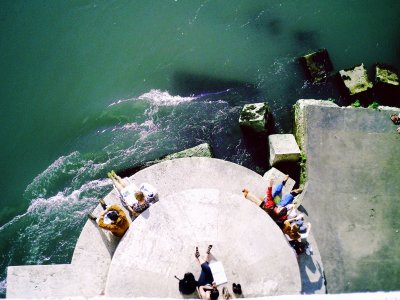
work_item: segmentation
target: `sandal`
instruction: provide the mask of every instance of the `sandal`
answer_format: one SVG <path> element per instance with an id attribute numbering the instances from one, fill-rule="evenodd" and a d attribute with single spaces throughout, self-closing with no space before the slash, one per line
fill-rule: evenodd
<path id="1" fill-rule="evenodd" d="M 198 247 L 196 247 L 195 256 L 197 259 L 200 257 L 200 253 L 199 252 Z"/>
<path id="2" fill-rule="evenodd" d="M 209 245 L 207 250 L 206 254 L 210 254 L 210 252 L 213 246 L 211 245 Z"/>
<path id="3" fill-rule="evenodd" d="M 224 286 L 222 291 L 223 295 L 223 298 L 226 299 L 230 299 L 231 297 L 231 296 L 227 288 L 225 287 Z"/>

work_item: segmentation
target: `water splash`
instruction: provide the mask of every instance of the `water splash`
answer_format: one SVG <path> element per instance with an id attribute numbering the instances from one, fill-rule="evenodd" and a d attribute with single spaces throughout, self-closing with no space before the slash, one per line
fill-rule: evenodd
<path id="1" fill-rule="evenodd" d="M 158 89 L 153 89 L 148 92 L 148 93 L 143 94 L 137 98 L 141 100 L 146 100 L 150 102 L 150 103 L 154 105 L 173 106 L 192 101 L 198 98 L 199 97 L 194 96 L 190 97 L 183 97 L 178 95 L 176 96 L 171 95 L 166 91 L 162 91 Z"/>

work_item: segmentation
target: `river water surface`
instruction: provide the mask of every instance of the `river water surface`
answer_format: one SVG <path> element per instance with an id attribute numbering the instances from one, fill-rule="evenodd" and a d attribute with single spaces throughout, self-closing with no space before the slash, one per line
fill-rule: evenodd
<path id="1" fill-rule="evenodd" d="M 236 120 L 244 103 L 267 101 L 275 118 L 274 131 L 280 133 L 291 132 L 291 107 L 299 98 L 336 99 L 340 102 L 341 97 L 333 84 L 313 85 L 307 79 L 295 60 L 312 49 L 327 48 L 336 71 L 362 63 L 370 70 L 377 61 L 400 67 L 399 17 L 400 1 L 342 1 L 212 0 L 58 1 L 36 1 L 2 0 L 0 4 L 0 58 L 1 140 L 0 161 L 3 179 L 1 183 L 0 240 L 0 295 L 5 296 L 7 265 L 68 263 L 88 212 L 96 206 L 97 200 L 112 189 L 105 175 L 111 169 L 122 170 L 145 161 L 206 142 L 211 144 L 216 157 L 240 164 L 259 172 L 265 171 L 266 165 L 244 141 Z"/>

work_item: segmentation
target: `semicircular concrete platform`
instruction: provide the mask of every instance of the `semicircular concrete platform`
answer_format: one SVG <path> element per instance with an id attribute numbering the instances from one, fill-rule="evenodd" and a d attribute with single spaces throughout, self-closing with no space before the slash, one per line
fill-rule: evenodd
<path id="1" fill-rule="evenodd" d="M 297 294 L 301 291 L 301 282 L 299 269 L 294 252 L 275 223 L 259 208 L 240 195 L 214 189 L 187 189 L 161 199 L 132 223 L 128 233 L 121 241 L 112 259 L 106 285 L 105 295 L 116 297 L 153 297 L 180 298 L 178 283 L 174 276 L 182 277 L 185 272 L 191 272 L 198 278 L 201 269 L 194 255 L 195 247 L 199 246 L 200 252 L 204 254 L 209 244 L 213 244 L 212 259 L 223 263 L 228 282 L 225 286 L 231 287 L 233 282 L 241 283 L 245 297 Z"/>
<path id="2" fill-rule="evenodd" d="M 315 251 L 312 256 L 301 255 L 296 260 L 281 232 L 266 213 L 243 197 L 241 190 L 246 187 L 257 195 L 263 196 L 268 182 L 260 175 L 239 165 L 218 159 L 191 157 L 162 162 L 142 170 L 129 178 L 137 185 L 147 181 L 158 189 L 160 200 L 133 222 L 124 237 L 120 239 L 100 228 L 91 220 L 87 221 L 77 241 L 71 264 L 38 266 L 13 266 L 8 268 L 7 283 L 7 298 L 83 297 L 92 297 L 106 294 L 111 297 L 126 296 L 144 296 L 182 298 L 177 289 L 177 282 L 173 275 L 182 276 L 187 270 L 198 276 L 200 270 L 194 257 L 194 249 L 197 244 L 203 254 L 209 243 L 214 244 L 213 253 L 224 265 L 231 291 L 231 282 L 241 282 L 245 297 L 279 294 L 324 293 L 323 270 L 319 252 L 311 233 L 309 239 Z M 110 188 L 111 192 L 105 197 L 106 203 L 122 205 L 116 190 Z M 93 211 L 97 216 L 102 210 L 100 205 Z"/>

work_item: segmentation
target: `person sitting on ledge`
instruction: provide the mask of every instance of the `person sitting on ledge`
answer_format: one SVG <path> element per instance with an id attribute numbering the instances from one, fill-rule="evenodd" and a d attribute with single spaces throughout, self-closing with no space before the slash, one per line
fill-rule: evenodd
<path id="1" fill-rule="evenodd" d="M 88 218 L 94 221 L 96 221 L 99 226 L 104 229 L 111 231 L 114 236 L 121 237 L 124 235 L 130 224 L 124 212 L 118 205 L 115 204 L 107 206 L 103 199 L 99 201 L 104 210 L 101 214 L 99 218 L 97 218 L 91 213 L 88 214 Z"/>
<path id="2" fill-rule="evenodd" d="M 127 178 L 123 179 L 119 176 L 113 171 L 108 173 L 108 178 L 112 179 L 113 183 L 125 201 L 126 207 L 129 211 L 132 216 L 136 218 L 137 217 L 150 206 L 150 200 L 145 196 L 143 192 L 139 191 L 135 184 L 131 183 Z"/>

